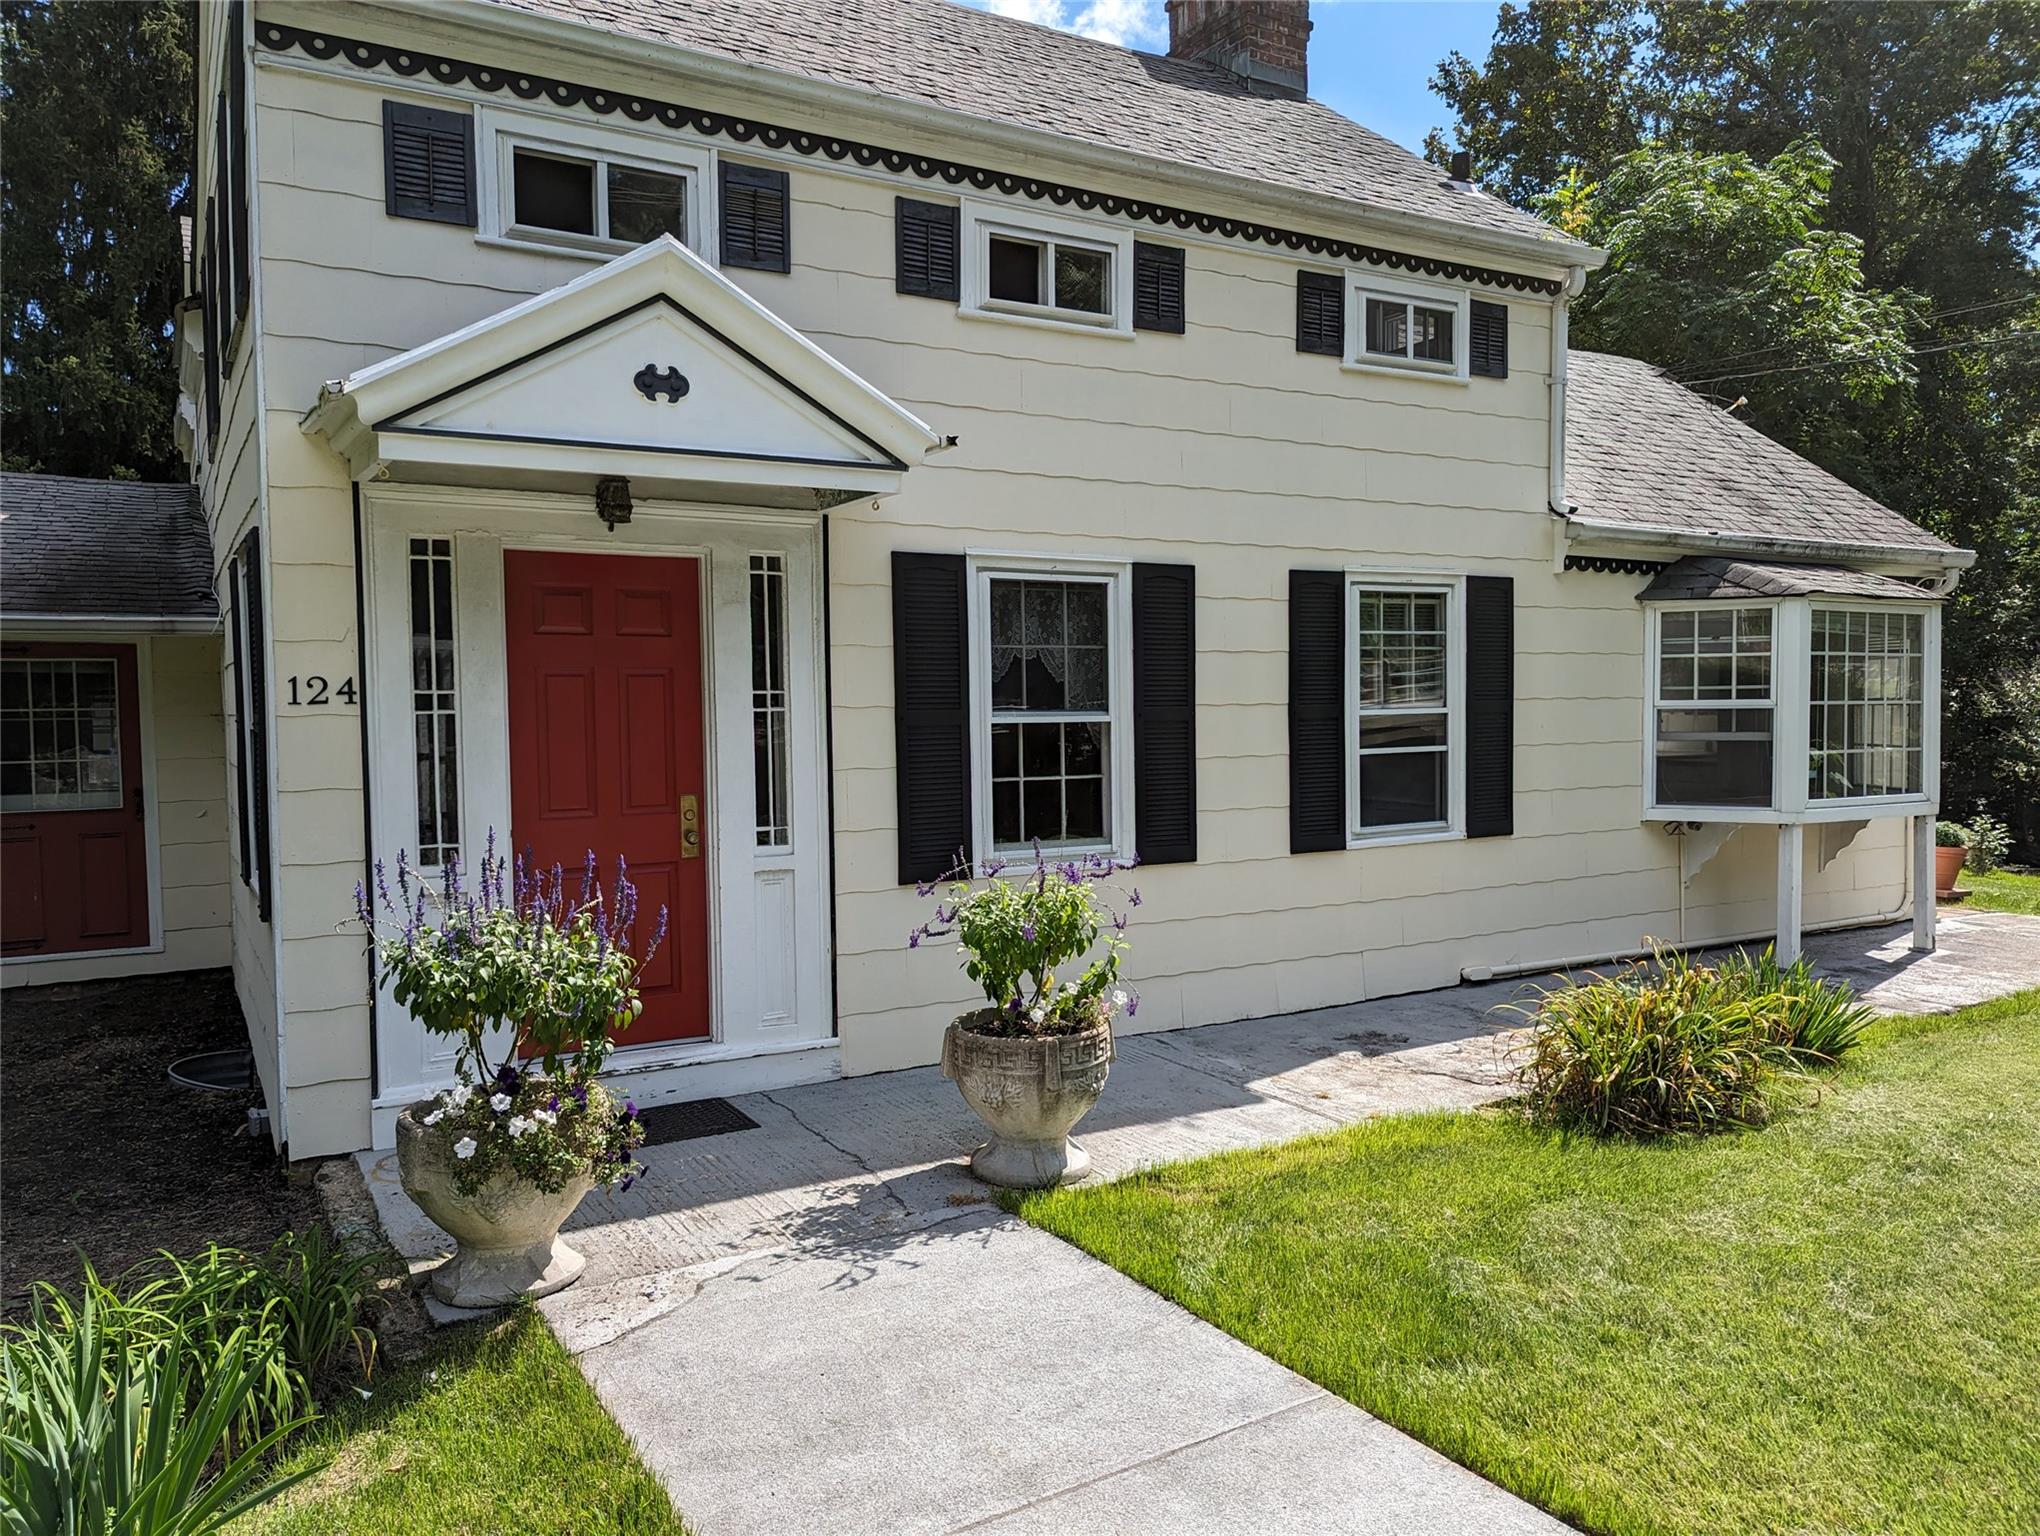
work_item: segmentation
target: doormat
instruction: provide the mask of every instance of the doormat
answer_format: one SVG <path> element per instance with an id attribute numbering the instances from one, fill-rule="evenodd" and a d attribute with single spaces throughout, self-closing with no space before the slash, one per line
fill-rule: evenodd
<path id="1" fill-rule="evenodd" d="M 646 1133 L 644 1145 L 649 1146 L 722 1135 L 757 1127 L 758 1123 L 724 1098 L 703 1100 L 655 1107 L 639 1111 L 638 1118 Z"/>

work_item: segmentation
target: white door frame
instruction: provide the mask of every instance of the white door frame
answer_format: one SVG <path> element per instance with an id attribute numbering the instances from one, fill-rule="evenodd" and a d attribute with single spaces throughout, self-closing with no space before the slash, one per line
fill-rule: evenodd
<path id="1" fill-rule="evenodd" d="M 375 853 L 389 861 L 418 840 L 410 675 L 409 539 L 435 536 L 453 541 L 460 836 L 465 863 L 477 867 L 490 827 L 505 841 L 511 807 L 502 555 L 509 548 L 692 558 L 701 561 L 706 775 L 705 855 L 710 861 L 711 1038 L 619 1047 L 608 1069 L 641 1104 L 834 1076 L 839 1071 L 831 1005 L 821 548 L 818 517 L 705 504 L 638 503 L 632 521 L 609 531 L 596 518 L 589 498 L 502 490 L 372 486 L 363 492 L 369 630 L 365 690 Z M 749 561 L 752 554 L 778 554 L 785 560 L 792 840 L 786 851 L 758 850 L 753 787 Z M 453 1079 L 452 1043 L 431 1040 L 385 990 L 377 1000 L 374 1142 L 389 1145 L 398 1109 Z"/>

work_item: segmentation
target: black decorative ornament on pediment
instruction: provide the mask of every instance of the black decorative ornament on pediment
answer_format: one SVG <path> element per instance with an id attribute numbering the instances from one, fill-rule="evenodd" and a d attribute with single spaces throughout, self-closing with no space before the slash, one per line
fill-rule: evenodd
<path id="1" fill-rule="evenodd" d="M 1295 251 L 1311 257 L 1356 262 L 1429 276 L 1554 297 L 1562 292 L 1565 282 L 1428 257 L 1130 198 L 718 113 L 631 94 L 258 20 L 254 30 L 261 47 L 278 54 L 297 50 L 318 61 L 338 59 L 364 71 L 383 67 L 402 78 L 425 76 L 436 82 L 565 107 L 583 107 L 601 117 L 619 114 L 634 123 L 654 122 L 667 128 L 881 169 L 922 179 L 1099 212 L 1111 217 Z"/>
<path id="2" fill-rule="evenodd" d="M 657 401 L 662 395 L 670 403 L 676 403 L 690 392 L 690 382 L 676 365 L 661 369 L 648 362 L 634 376 L 632 382 L 637 391 L 648 401 Z"/>
<path id="3" fill-rule="evenodd" d="M 1565 556 L 1564 565 L 1565 570 L 1607 574 L 1654 575 L 1665 568 L 1665 563 L 1646 560 L 1572 555 Z"/>

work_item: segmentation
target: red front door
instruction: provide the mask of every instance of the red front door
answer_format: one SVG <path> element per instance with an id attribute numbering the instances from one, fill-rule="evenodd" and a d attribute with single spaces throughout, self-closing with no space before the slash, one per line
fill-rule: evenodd
<path id="1" fill-rule="evenodd" d="M 509 550 L 505 555 L 506 648 L 513 844 L 531 850 L 540 865 L 579 869 L 592 848 L 608 880 L 621 854 L 639 891 L 638 940 L 648 939 L 662 904 L 670 911 L 670 935 L 642 976 L 644 1013 L 619 1039 L 622 1045 L 704 1037 L 711 1033 L 700 575 L 698 559 Z"/>
<path id="2" fill-rule="evenodd" d="M 144 946 L 151 938 L 135 648 L 130 645 L 8 644 L 0 654 L 0 874 L 0 945 L 8 955 L 49 955 Z"/>

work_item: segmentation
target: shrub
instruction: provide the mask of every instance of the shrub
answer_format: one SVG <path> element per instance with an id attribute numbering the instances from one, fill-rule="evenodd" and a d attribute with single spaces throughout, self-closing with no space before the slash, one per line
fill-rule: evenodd
<path id="1" fill-rule="evenodd" d="M 211 1349 L 181 1330 L 141 1343 L 103 1325 L 96 1286 L 88 1284 L 78 1303 L 52 1314 L 54 1290 L 44 1286 L 33 1299 L 29 1324 L 10 1330 L 0 1354 L 0 1526 L 14 1536 L 73 1531 L 98 1536 L 206 1536 L 320 1468 L 318 1463 L 263 1483 L 269 1454 L 309 1416 L 285 1418 L 238 1447 L 231 1432 L 279 1349 L 244 1327 L 233 1329 Z"/>
<path id="2" fill-rule="evenodd" d="M 1965 827 L 1969 852 L 1967 865 L 1976 874 L 1987 874 L 2001 867 L 2010 856 L 2012 843 L 2011 834 L 2005 823 L 1987 814 L 1981 814 L 1972 818 Z"/>
<path id="3" fill-rule="evenodd" d="M 1969 830 L 1958 823 L 1950 821 L 1937 821 L 1935 827 L 1935 842 L 1938 847 L 1969 847 Z"/>
<path id="4" fill-rule="evenodd" d="M 1763 1124 L 1770 1116 L 1770 1092 L 1778 1078 L 1834 1063 L 1854 1046 L 1871 1014 L 1847 986 L 1815 977 L 1806 959 L 1782 968 L 1769 948 L 1756 957 L 1741 951 L 1711 968 L 1667 952 L 1613 975 L 1541 991 L 1531 1017 L 1522 1106 L 1533 1121 L 1566 1130 L 1642 1138 Z"/>
<path id="5" fill-rule="evenodd" d="M 1077 1032 L 1124 1010 L 1132 1017 L 1139 999 L 1118 983 L 1127 918 L 1098 893 L 1114 876 L 1134 866 L 1096 853 L 1054 863 L 1036 842 L 1033 866 L 1014 879 L 1003 878 L 1007 863 L 988 861 L 980 884 L 963 868 L 952 879 L 923 886 L 920 895 L 938 894 L 933 917 L 909 932 L 908 947 L 917 948 L 925 938 L 955 937 L 966 975 L 981 988 L 991 1007 L 969 1027 L 979 1033 L 1006 1036 L 1047 1036 Z M 1082 966 L 1074 979 L 1058 978 L 1060 968 Z M 1126 894 L 1129 907 L 1141 904 L 1137 887 Z"/>

